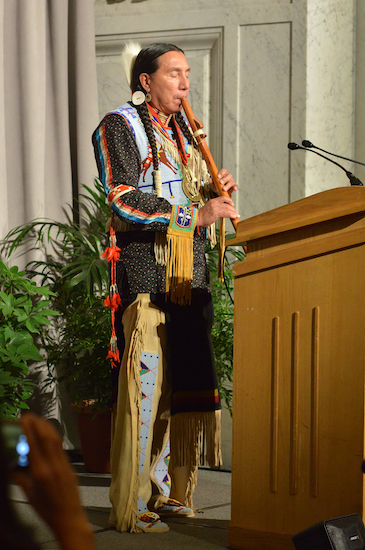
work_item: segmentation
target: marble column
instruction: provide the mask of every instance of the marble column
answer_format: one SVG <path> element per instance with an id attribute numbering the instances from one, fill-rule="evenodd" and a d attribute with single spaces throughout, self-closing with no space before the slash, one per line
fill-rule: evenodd
<path id="1" fill-rule="evenodd" d="M 355 50 L 355 2 L 348 0 L 308 0 L 307 24 L 306 103 L 306 127 L 302 129 L 300 139 L 307 139 L 319 147 L 346 157 L 354 158 L 355 106 L 355 74 L 354 70 Z M 327 189 L 349 185 L 346 174 L 339 168 L 314 154 L 297 151 L 293 155 L 305 154 L 305 195 L 307 196 Z M 345 161 L 338 161 L 348 170 L 353 171 L 353 165 Z"/>

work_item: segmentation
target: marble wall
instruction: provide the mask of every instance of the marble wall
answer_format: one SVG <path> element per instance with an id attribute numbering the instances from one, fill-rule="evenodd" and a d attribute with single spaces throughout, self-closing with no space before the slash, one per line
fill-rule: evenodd
<path id="1" fill-rule="evenodd" d="M 364 0 L 259 0 L 253 3 L 249 0 L 227 0 L 222 8 L 220 0 L 187 0 L 183 3 L 173 0 L 130 0 L 109 4 L 104 0 L 95 0 L 97 64 L 98 68 L 100 115 L 128 100 L 130 94 L 120 66 L 119 55 L 126 40 L 138 39 L 142 45 L 154 41 L 172 41 L 184 49 L 192 69 L 191 74 L 192 87 L 189 98 L 196 116 L 204 122 L 211 150 L 218 166 L 227 166 L 241 186 L 235 201 L 242 217 L 248 217 L 329 188 L 348 185 L 346 174 L 330 163 L 313 154 L 300 151 L 288 152 L 287 142 L 309 139 L 321 148 L 349 157 L 365 154 L 361 129 L 365 124 L 355 125 L 355 103 L 359 112 L 362 108 L 362 88 L 355 81 L 356 40 L 356 11 L 364 10 Z M 345 162 L 345 169 L 361 170 Z M 357 45 L 363 40 L 358 32 Z M 364 12 L 358 27 L 365 18 Z"/>
<path id="2" fill-rule="evenodd" d="M 355 119 L 355 12 L 355 3 L 348 0 L 310 0 L 308 4 L 307 21 L 307 68 L 306 99 L 306 126 L 305 137 L 321 148 L 354 159 Z M 345 186 L 349 184 L 346 174 L 334 165 L 313 154 L 306 154 L 306 196 L 333 187 Z M 346 169 L 353 170 L 353 166 L 345 161 L 339 161 Z"/>
<path id="3" fill-rule="evenodd" d="M 287 144 L 290 139 L 293 115 L 292 110 L 293 92 L 291 87 L 293 55 L 293 42 L 299 50 L 298 58 L 305 47 L 305 34 L 299 32 L 302 41 L 293 38 L 293 26 L 301 23 L 293 4 L 289 0 L 248 2 L 231 0 L 222 7 L 220 2 L 206 0 L 179 2 L 172 0 L 148 0 L 136 3 L 129 0 L 115 4 L 108 4 L 103 0 L 95 2 L 97 60 L 99 80 L 100 115 L 129 99 L 130 95 L 118 59 L 123 45 L 129 39 L 138 39 L 143 45 L 153 41 L 172 41 L 184 49 L 192 69 L 191 78 L 192 85 L 189 99 L 196 116 L 204 122 L 211 150 L 218 166 L 226 166 L 235 176 L 240 186 L 236 201 L 241 216 L 248 217 L 291 201 L 291 180 L 290 159 Z M 303 181 L 302 188 L 296 195 L 304 196 Z M 304 88 L 300 93 L 305 101 Z M 300 118 L 302 111 L 296 110 Z"/>
<path id="4" fill-rule="evenodd" d="M 355 64 L 355 153 L 355 159 L 361 162 L 365 163 L 365 0 L 357 0 L 356 5 L 356 38 L 355 49 L 356 53 Z M 365 167 L 357 165 L 353 168 L 355 173 L 365 185 Z"/>

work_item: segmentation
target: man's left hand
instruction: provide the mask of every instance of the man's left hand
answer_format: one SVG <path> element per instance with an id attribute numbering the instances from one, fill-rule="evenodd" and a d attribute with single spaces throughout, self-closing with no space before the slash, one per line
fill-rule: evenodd
<path id="1" fill-rule="evenodd" d="M 232 174 L 228 173 L 227 169 L 223 168 L 219 171 L 218 176 L 218 178 L 222 186 L 223 190 L 227 192 L 228 192 L 230 196 L 233 192 L 238 190 L 238 185 L 236 184 Z M 219 192 L 216 188 L 214 181 L 210 177 L 210 182 L 212 190 L 216 193 L 219 194 Z"/>

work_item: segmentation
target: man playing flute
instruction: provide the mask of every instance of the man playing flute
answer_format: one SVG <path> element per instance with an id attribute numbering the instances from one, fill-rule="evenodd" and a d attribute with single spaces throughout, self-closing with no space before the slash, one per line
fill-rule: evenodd
<path id="1" fill-rule="evenodd" d="M 215 243 L 215 223 L 220 217 L 239 218 L 230 196 L 214 196 L 206 167 L 187 123 L 181 113 L 181 101 L 189 92 L 189 66 L 183 51 L 175 45 L 158 43 L 147 46 L 134 55 L 126 49 L 124 56 L 131 59 L 129 69 L 132 100 L 105 116 L 92 136 L 99 173 L 111 208 L 111 218 L 108 224 L 110 242 L 107 252 L 110 268 L 111 289 L 108 303 L 112 312 L 112 334 L 109 355 L 113 364 L 112 373 L 118 384 L 114 407 L 111 455 L 111 522 L 119 531 L 144 532 L 163 532 L 169 529 L 159 518 L 193 515 L 193 494 L 197 481 L 197 466 L 205 462 L 212 466 L 221 464 L 220 435 L 220 404 L 211 337 L 213 310 L 205 252 L 207 239 Z M 218 175 L 224 190 L 230 194 L 238 188 L 231 174 L 223 168 Z"/>

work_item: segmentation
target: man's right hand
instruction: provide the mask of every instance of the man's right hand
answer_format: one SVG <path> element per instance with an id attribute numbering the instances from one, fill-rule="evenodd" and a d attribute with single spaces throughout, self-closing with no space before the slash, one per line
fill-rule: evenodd
<path id="1" fill-rule="evenodd" d="M 197 226 L 206 227 L 210 225 L 216 221 L 220 218 L 238 218 L 240 217 L 235 208 L 232 199 L 228 197 L 224 196 L 220 196 L 209 200 L 203 207 L 199 209 L 197 219 Z"/>

